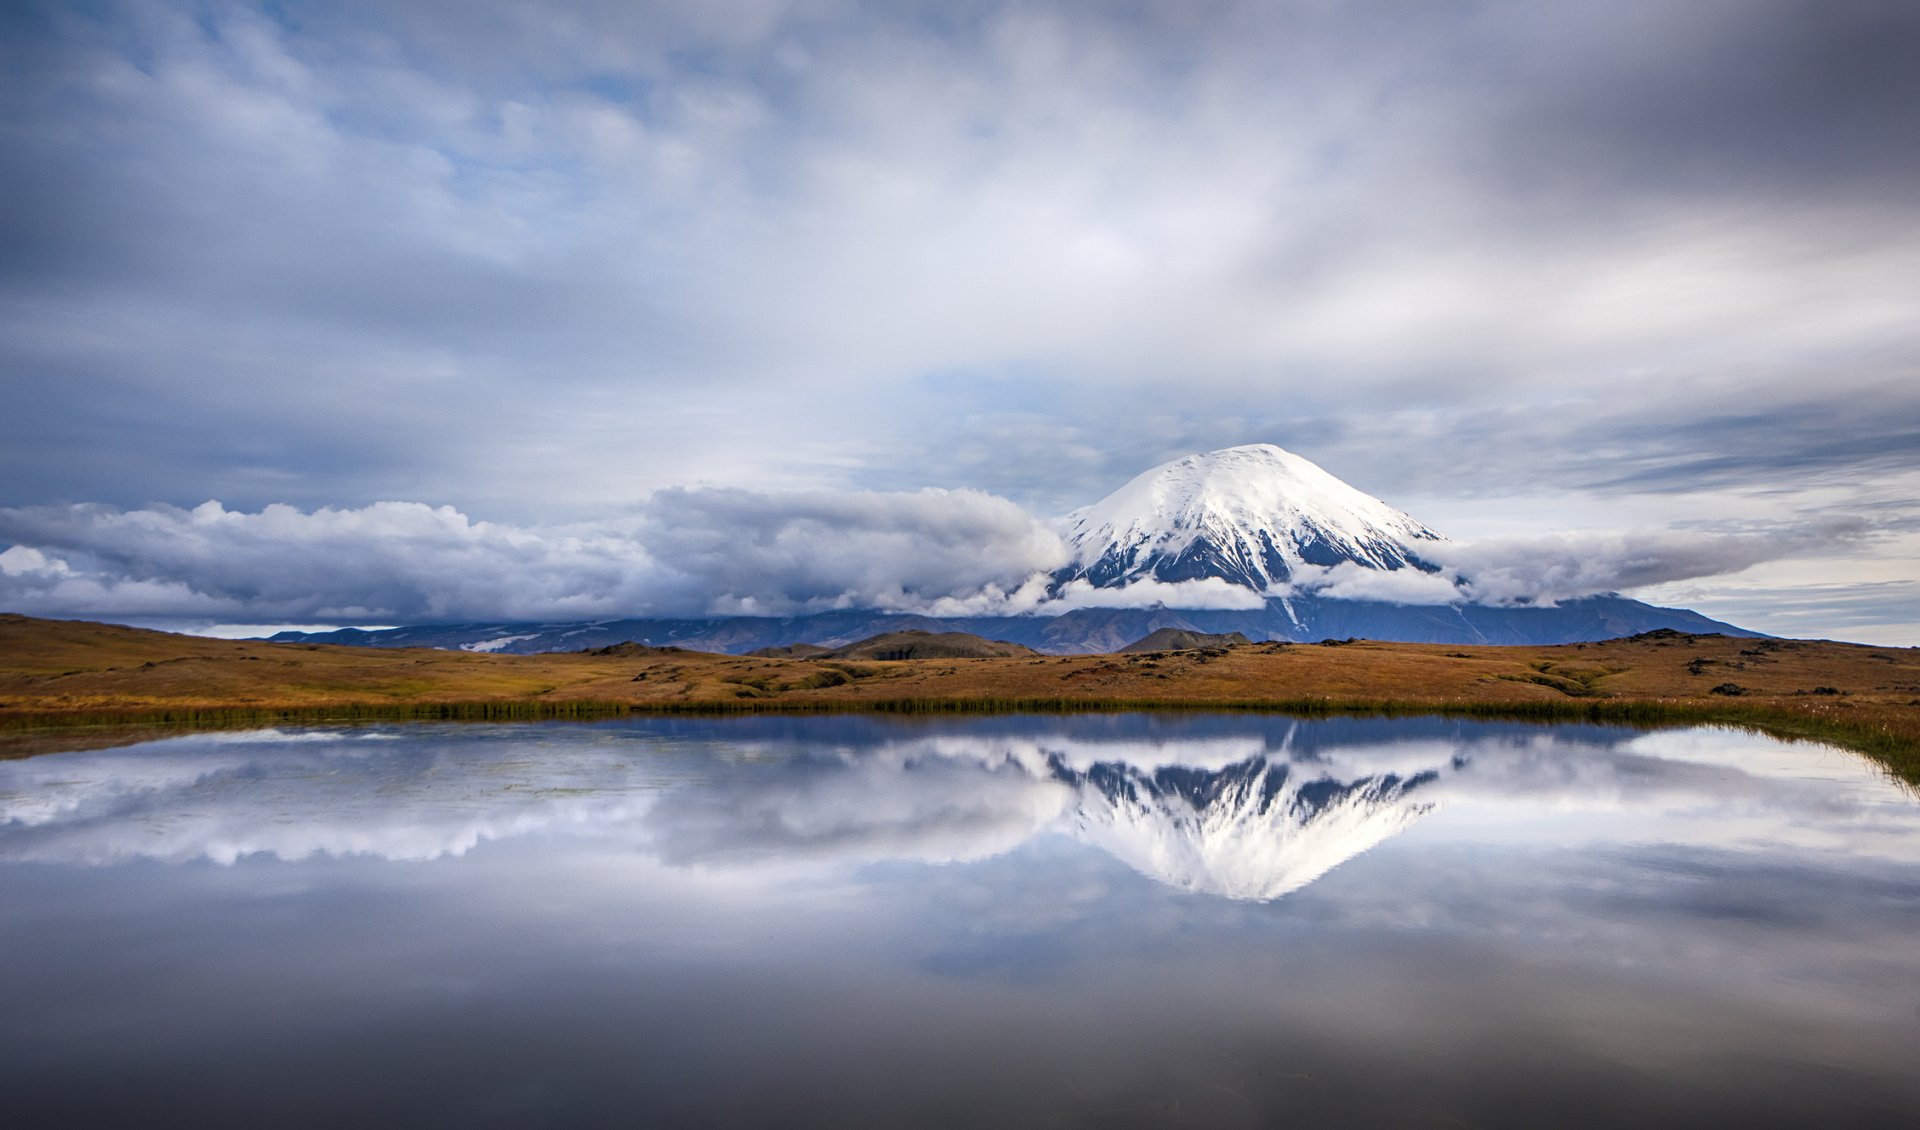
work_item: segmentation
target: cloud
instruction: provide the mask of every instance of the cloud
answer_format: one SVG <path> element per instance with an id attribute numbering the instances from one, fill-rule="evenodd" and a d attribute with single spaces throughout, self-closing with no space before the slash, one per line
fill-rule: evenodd
<path id="1" fill-rule="evenodd" d="M 1264 602 L 1262 595 L 1250 589 L 1216 578 L 1171 582 L 1143 578 L 1116 588 L 1097 588 L 1083 579 L 1074 580 L 1062 587 L 1057 596 L 1043 611 L 1064 613 L 1079 608 L 1142 608 L 1161 607 L 1187 609 L 1245 609 L 1261 607 Z"/>
<path id="2" fill-rule="evenodd" d="M 1095 588 L 1082 579 L 1052 590 L 1049 579 L 1069 553 L 1051 526 L 1004 498 L 973 491 L 763 493 L 734 489 L 675 489 L 658 493 L 624 517 L 542 528 L 476 520 L 451 507 L 397 502 L 309 511 L 278 504 L 249 514 L 211 502 L 189 509 L 160 506 L 128 511 L 99 505 L 0 509 L 0 606 L 32 614 L 234 622 L 441 623 L 474 620 L 582 620 L 642 616 L 789 615 L 840 609 L 873 609 L 944 616 L 1058 614 L 1082 608 L 1253 609 L 1271 594 L 1410 604 L 1537 603 L 1736 572 L 1759 562 L 1849 543 L 1869 530 L 1862 520 L 1844 518 L 1750 533 L 1675 531 L 1586 532 L 1427 547 L 1437 572 L 1306 566 L 1292 582 L 1264 594 L 1214 578 L 1170 583 L 1144 579 L 1119 588 Z"/>
<path id="3" fill-rule="evenodd" d="M 1904 579 L 1866 583 L 1773 585 L 1742 578 L 1735 582 L 1710 586 L 1680 583 L 1639 594 L 1642 598 L 1658 604 L 1683 606 L 1717 619 L 1740 614 L 1742 625 L 1774 635 L 1799 638 L 1825 637 L 1902 647 L 1915 646 L 1914 625 L 1920 618 L 1920 581 Z"/>
<path id="4" fill-rule="evenodd" d="M 342 5 L 288 19 L 270 5 L 47 5 L 9 27 L 0 79 L 8 176 L 0 191 L 0 348 L 12 409 L 0 421 L 0 504 L 80 499 L 358 507 L 386 497 L 429 497 L 524 522 L 689 480 L 748 485 L 983 486 L 1049 505 L 1181 450 L 1359 427 L 1388 407 L 1409 408 L 1365 460 L 1394 469 L 1419 426 L 1518 404 L 1505 447 L 1545 455 L 1540 474 L 1577 484 L 1547 400 L 1615 409 L 1606 447 L 1631 474 L 1676 455 L 1634 428 L 1699 417 L 1688 388 L 1759 398 L 1784 414 L 1851 397 L 1913 408 L 1911 373 L 1875 376 L 1857 360 L 1911 356 L 1913 309 L 1914 15 L 1876 3 L 1619 4 L 1390 5 L 1392 17 L 1301 2 L 1056 7 L 967 2 L 938 19 L 911 5 L 554 5 L 551 19 L 506 2 L 445 8 Z M 1822 445 L 1817 457 L 1839 470 L 1898 459 L 1902 410 L 1871 413 L 1871 443 Z M 1699 464 L 1776 477 L 1788 471 L 1728 434 L 1692 454 Z M 1437 455 L 1469 489 L 1503 485 L 1503 468 L 1461 469 L 1457 446 Z M 1002 446 L 1011 419 L 1047 442 Z M 1613 395 L 1636 372 L 1645 395 Z"/>
<path id="5" fill-rule="evenodd" d="M 1372 570 L 1348 562 L 1329 567 L 1306 565 L 1290 582 L 1275 589 L 1274 596 L 1301 595 L 1419 605 L 1458 604 L 1548 604 L 1567 599 L 1737 573 L 1760 563 L 1857 542 L 1873 529 L 1864 519 L 1843 516 L 1811 523 L 1794 524 L 1759 533 L 1718 533 L 1682 530 L 1580 531 L 1528 537 L 1437 543 L 1422 548 L 1422 556 L 1439 566 L 1435 572 Z"/>
<path id="6" fill-rule="evenodd" d="M 0 510 L 0 540 L 13 543 L 0 557 L 0 591 L 9 605 L 25 612 L 337 621 L 592 618 L 647 603 L 652 573 L 644 549 L 620 524 L 535 530 L 471 519 L 451 507 L 387 501 L 360 508 L 305 511 L 280 504 L 247 514 L 209 502 L 188 510 L 165 506 L 129 511 L 94 505 Z"/>
<path id="7" fill-rule="evenodd" d="M 1068 553 L 1058 536 L 1015 503 L 980 491 L 931 489 L 910 493 L 763 493 L 734 489 L 671 489 L 656 494 L 644 508 L 638 533 L 654 562 L 690 593 L 708 592 L 707 607 L 721 613 L 762 614 L 849 608 L 922 611 L 937 600 L 956 608 L 972 602 L 1005 603 L 1033 576 L 1065 565 Z"/>
<path id="8" fill-rule="evenodd" d="M 1050 597 L 1048 575 L 1067 562 L 1067 549 L 1052 528 L 1008 500 L 976 491 L 760 493 L 736 489 L 674 489 L 658 493 L 628 517 L 565 526 L 529 527 L 475 520 L 451 507 L 387 501 L 362 508 L 304 511 L 280 504 L 247 514 L 210 501 L 190 510 L 163 506 L 129 511 L 98 505 L 0 509 L 0 591 L 0 605 L 25 613 L 159 618 L 411 622 L 590 619 L 630 616 L 787 615 L 838 609 L 875 609 L 946 616 L 1065 612 L 1086 607 L 1252 608 L 1261 605 L 1259 594 L 1216 580 L 1095 589 L 1081 581 Z"/>
<path id="9" fill-rule="evenodd" d="M 1414 569 L 1384 571 L 1342 563 L 1331 567 L 1303 564 L 1292 579 L 1270 590 L 1271 595 L 1286 597 L 1305 595 L 1345 600 L 1381 601 L 1391 603 L 1416 605 L 1462 603 L 1468 598 L 1452 571 L 1429 573 Z"/>
<path id="10" fill-rule="evenodd" d="M 1436 558 L 1458 574 L 1470 598 L 1481 603 L 1548 602 L 1601 592 L 1624 590 L 1694 578 L 1732 574 L 1766 561 L 1857 540 L 1868 530 L 1864 520 L 1843 518 L 1751 534 L 1724 534 L 1679 530 L 1590 531 L 1484 541 L 1441 549 Z"/>
<path id="11" fill-rule="evenodd" d="M 768 495 L 736 490 L 671 490 L 657 495 L 630 517 L 568 526 L 528 527 L 474 520 L 451 507 L 386 501 L 362 508 L 304 511 L 280 504 L 247 514 L 210 502 L 189 510 L 165 506 L 129 511 L 96 505 L 0 509 L 0 600 L 21 611 L 51 614 L 436 622 L 476 619 L 587 619 L 634 615 L 785 614 L 834 608 L 922 609 L 936 601 L 990 600 L 1066 560 L 1058 536 L 1011 502 L 974 491 Z"/>

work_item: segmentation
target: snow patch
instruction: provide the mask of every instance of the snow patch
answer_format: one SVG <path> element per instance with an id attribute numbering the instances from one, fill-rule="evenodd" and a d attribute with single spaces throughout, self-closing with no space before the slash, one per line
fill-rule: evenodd
<path id="1" fill-rule="evenodd" d="M 509 635 L 493 639 L 459 644 L 459 650 L 486 653 L 496 652 L 514 643 L 537 638 L 539 633 Z"/>

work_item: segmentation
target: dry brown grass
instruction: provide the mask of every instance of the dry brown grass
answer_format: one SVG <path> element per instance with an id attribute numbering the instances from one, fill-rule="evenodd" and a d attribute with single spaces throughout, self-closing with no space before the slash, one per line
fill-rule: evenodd
<path id="1" fill-rule="evenodd" d="M 636 710 L 946 710 L 1172 708 L 1280 709 L 1310 712 L 1377 711 L 1642 723 L 1721 722 L 1834 741 L 1871 754 L 1908 781 L 1920 781 L 1920 651 L 1816 641 L 1767 641 L 1676 635 L 1543 647 L 1487 647 L 1360 642 L 1341 645 L 1275 644 L 1194 651 L 1081 656 L 890 661 L 762 658 L 698 653 L 503 655 L 212 640 L 105 625 L 0 615 L 0 723 L 22 726 L 64 722 L 392 716 L 550 716 Z"/>

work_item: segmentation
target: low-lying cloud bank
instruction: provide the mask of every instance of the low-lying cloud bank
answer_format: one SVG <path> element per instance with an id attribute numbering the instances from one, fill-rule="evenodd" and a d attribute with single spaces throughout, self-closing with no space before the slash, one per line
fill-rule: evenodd
<path id="1" fill-rule="evenodd" d="M 734 490 L 672 490 L 659 493 L 632 515 L 578 525 L 523 527 L 475 520 L 452 508 L 388 501 L 357 509 L 230 511 L 212 501 L 189 510 L 164 506 L 125 511 L 94 505 L 0 509 L 0 607 L 37 614 L 351 622 L 444 622 L 467 620 L 572 620 L 644 615 L 779 615 L 838 608 L 922 610 L 942 601 L 1006 604 L 1029 578 L 1064 565 L 1067 552 L 1056 535 L 1008 500 L 975 491 L 926 490 L 912 493 L 768 494 Z"/>
<path id="2" fill-rule="evenodd" d="M 1762 533 L 1719 533 L 1679 530 L 1586 531 L 1422 546 L 1421 553 L 1439 567 L 1434 573 L 1414 570 L 1380 571 L 1345 563 L 1331 567 L 1305 566 L 1291 582 L 1271 591 L 1274 596 L 1301 595 L 1419 605 L 1458 604 L 1540 604 L 1691 579 L 1735 573 L 1761 563 L 1858 539 L 1871 531 L 1868 523 L 1859 518 L 1840 517 L 1820 522 L 1777 527 Z"/>
<path id="3" fill-rule="evenodd" d="M 43 615 L 184 621 L 370 623 L 601 619 L 631 616 L 786 615 L 853 607 L 946 615 L 1056 614 L 1086 607 L 1252 608 L 1264 595 L 1214 579 L 1174 584 L 1145 580 L 1119 589 L 1097 589 L 1080 580 L 1050 593 L 1048 575 L 1068 562 L 1068 549 L 1048 525 L 1008 499 L 977 491 L 763 493 L 740 490 L 675 489 L 658 493 L 631 514 L 591 523 L 530 528 L 476 520 L 448 506 L 388 501 L 354 509 L 228 511 L 220 503 L 125 510 L 97 505 L 0 509 L 0 609 Z M 1863 534 L 1864 522 L 1843 520 L 1758 533 L 1718 534 L 1677 531 L 1561 534 L 1530 539 L 1443 544 L 1431 550 L 1438 572 L 1311 568 L 1271 594 L 1405 603 L 1540 603 L 1730 572 Z"/>

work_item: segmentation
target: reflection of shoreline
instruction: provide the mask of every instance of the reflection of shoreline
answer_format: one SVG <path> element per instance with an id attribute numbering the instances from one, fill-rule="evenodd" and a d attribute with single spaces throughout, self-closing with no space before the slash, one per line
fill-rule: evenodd
<path id="1" fill-rule="evenodd" d="M 259 731 L 258 721 L 224 727 L 207 724 L 175 723 L 148 723 L 51 726 L 0 730 L 0 762 L 58 754 L 91 752 L 127 747 L 167 739 L 222 731 Z"/>
<path id="2" fill-rule="evenodd" d="M 1834 761 L 1843 776 L 1820 784 L 1808 776 L 1810 749 L 1718 730 L 1639 735 L 1595 730 L 1238 719 L 1185 719 L 1169 726 L 1136 718 L 985 721 L 905 728 L 837 722 L 742 725 L 710 721 L 581 728 L 409 727 L 202 734 L 126 749 L 0 762 L 0 860 L 106 865 L 140 859 L 175 862 L 355 855 L 411 862 L 460 855 L 484 843 L 533 836 L 589 840 L 676 868 L 744 871 L 905 861 L 948 864 L 1002 855 L 1049 831 L 1097 848 L 1141 874 L 1178 888 L 1250 901 L 1282 897 L 1407 829 L 1441 801 L 1572 842 L 1592 835 L 1593 822 L 1539 819 L 1543 809 L 1594 814 L 1646 811 L 1695 820 L 1700 812 L 1738 814 L 1718 837 L 1727 842 L 1868 850 L 1910 860 L 1915 842 L 1900 825 L 1869 818 L 1883 805 L 1911 806 L 1866 766 Z"/>

